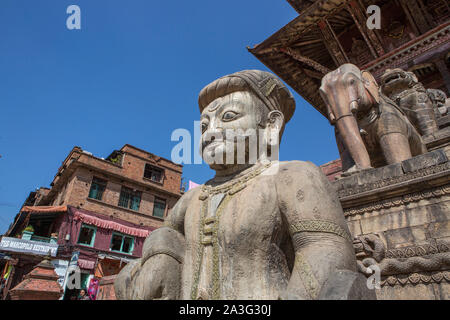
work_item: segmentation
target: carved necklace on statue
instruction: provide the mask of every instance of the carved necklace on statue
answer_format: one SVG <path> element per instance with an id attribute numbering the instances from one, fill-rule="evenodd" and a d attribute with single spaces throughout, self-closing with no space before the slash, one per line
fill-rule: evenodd
<path id="1" fill-rule="evenodd" d="M 191 289 L 191 300 L 203 299 L 203 292 L 199 292 L 200 273 L 204 256 L 205 247 L 212 246 L 212 259 L 211 282 L 211 288 L 209 293 L 207 293 L 205 298 L 220 299 L 220 280 L 219 257 L 219 252 L 218 233 L 220 217 L 224 209 L 234 194 L 244 189 L 248 181 L 262 173 L 266 169 L 271 166 L 272 162 L 268 161 L 263 163 L 259 163 L 252 167 L 249 171 L 235 177 L 224 183 L 217 186 L 203 185 L 199 199 L 203 201 L 200 216 L 198 234 L 199 241 L 196 260 L 193 277 L 193 285 Z M 215 211 L 213 216 L 207 216 L 208 210 L 208 205 L 210 201 L 218 201 Z"/>
<path id="2" fill-rule="evenodd" d="M 222 184 L 216 186 L 206 185 L 206 184 L 202 186 L 202 191 L 199 196 L 199 200 L 205 200 L 209 197 L 216 194 L 223 193 L 227 194 L 232 195 L 245 188 L 246 186 L 246 182 L 257 176 L 261 173 L 273 163 L 269 161 L 265 161 L 254 165 L 249 171 L 235 177 Z"/>

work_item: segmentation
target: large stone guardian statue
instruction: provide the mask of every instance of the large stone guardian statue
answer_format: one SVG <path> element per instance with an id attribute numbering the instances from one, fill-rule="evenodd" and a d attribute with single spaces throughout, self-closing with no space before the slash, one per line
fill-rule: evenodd
<path id="1" fill-rule="evenodd" d="M 271 73 L 255 70 L 247 70 L 223 77 L 211 83 L 200 92 L 199 101 L 202 131 L 202 156 L 217 175 L 203 185 L 185 193 L 166 219 L 163 227 L 152 232 L 145 241 L 142 258 L 129 263 L 118 275 L 115 285 L 116 296 L 120 299 L 354 299 L 373 298 L 375 294 L 366 287 L 366 279 L 358 272 L 352 240 L 336 193 L 320 169 L 310 162 L 292 161 L 278 162 L 275 154 L 266 151 L 278 145 L 285 125 L 294 113 L 295 101 L 287 88 Z M 241 138 L 245 141 L 242 156 L 238 142 Z M 252 145 L 256 140 L 258 148 L 252 155 Z"/>

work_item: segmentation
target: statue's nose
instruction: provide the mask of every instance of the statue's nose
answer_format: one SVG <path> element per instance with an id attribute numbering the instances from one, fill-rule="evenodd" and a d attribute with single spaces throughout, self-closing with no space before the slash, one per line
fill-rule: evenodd
<path id="1" fill-rule="evenodd" d="M 214 118 L 211 118 L 208 128 L 209 131 L 218 131 L 222 129 L 221 127 L 221 123 L 220 120 L 216 117 L 212 117 Z"/>

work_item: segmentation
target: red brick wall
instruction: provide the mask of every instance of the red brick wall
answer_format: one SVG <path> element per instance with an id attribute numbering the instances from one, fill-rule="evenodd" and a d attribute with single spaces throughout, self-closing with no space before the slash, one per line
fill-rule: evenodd
<path id="1" fill-rule="evenodd" d="M 336 159 L 338 160 L 335 160 L 320 166 L 320 167 L 322 171 L 327 177 L 330 181 L 334 181 L 336 177 L 341 175 L 342 173 L 342 162 L 340 159 Z"/>
<path id="2" fill-rule="evenodd" d="M 65 196 L 61 204 L 66 205 L 70 205 L 131 222 L 140 225 L 158 227 L 162 225 L 163 220 L 152 216 L 154 200 L 155 196 L 166 200 L 167 207 L 166 214 L 170 211 L 179 198 L 172 196 L 131 183 L 127 181 L 122 181 L 116 178 L 100 172 L 87 168 L 79 167 L 74 173 L 67 185 L 67 189 L 65 192 Z M 141 201 L 139 211 L 123 208 L 118 206 L 120 194 L 122 186 L 137 190 L 142 192 Z M 102 201 L 88 198 L 93 176 L 106 180 L 107 184 L 101 200 Z M 54 201 L 58 201 L 59 197 L 57 196 Z"/>
<path id="3" fill-rule="evenodd" d="M 174 164 L 169 164 L 168 161 L 161 160 L 155 161 L 147 156 L 146 158 L 129 153 L 125 153 L 122 161 L 123 170 L 123 174 L 132 179 L 153 185 L 160 186 L 169 191 L 175 193 L 180 193 L 181 175 L 181 168 L 174 167 Z M 144 169 L 146 163 L 164 170 L 164 177 L 162 183 L 154 182 L 148 179 L 144 178 Z"/>
<path id="4" fill-rule="evenodd" d="M 163 220 L 152 215 L 155 197 L 166 200 L 166 207 L 165 216 L 168 214 L 177 201 L 181 197 L 180 188 L 182 172 L 182 166 L 165 159 L 129 145 L 125 145 L 121 150 L 122 158 L 121 163 L 116 164 L 84 152 L 79 148 L 75 147 L 62 164 L 52 183 L 52 189 L 47 197 L 37 204 L 40 205 L 70 205 L 113 217 L 139 225 L 154 227 L 158 227 L 162 225 Z M 140 207 L 137 211 L 118 206 L 122 186 L 142 192 Z M 101 200 L 97 200 L 88 198 L 93 176 L 106 180 L 107 184 Z M 160 183 L 143 177 L 146 163 L 164 170 L 164 178 Z"/>

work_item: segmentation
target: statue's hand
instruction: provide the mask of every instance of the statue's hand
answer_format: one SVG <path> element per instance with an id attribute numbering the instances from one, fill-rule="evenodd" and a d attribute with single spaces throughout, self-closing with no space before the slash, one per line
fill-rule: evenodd
<path id="1" fill-rule="evenodd" d="M 165 254 L 158 254 L 150 257 L 145 261 L 138 259 L 129 263 L 118 275 L 115 282 L 115 290 L 117 299 L 126 300 L 132 299 L 137 300 L 177 299 L 179 299 L 180 287 L 181 263 L 170 256 Z"/>

